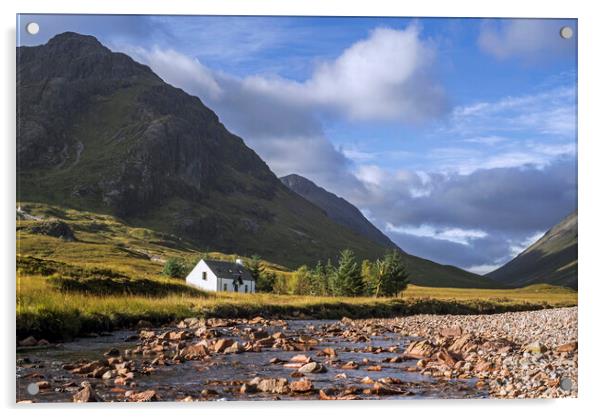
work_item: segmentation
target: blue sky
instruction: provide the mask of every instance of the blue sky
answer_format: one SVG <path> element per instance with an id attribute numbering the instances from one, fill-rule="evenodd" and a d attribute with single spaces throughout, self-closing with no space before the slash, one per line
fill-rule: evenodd
<path id="1" fill-rule="evenodd" d="M 576 208 L 576 123 L 577 25 L 576 20 L 388 18 L 161 16 L 21 15 L 17 41 L 22 45 L 38 45 L 60 32 L 71 31 L 93 35 L 112 50 L 121 51 L 150 66 L 164 80 L 200 98 L 215 111 L 228 129 L 242 137 L 269 165 L 278 176 L 296 172 L 354 203 L 404 250 L 423 257 L 483 273 L 505 263 L 544 232 Z M 40 33 L 32 37 L 23 30 L 29 20 L 40 23 Z M 567 41 L 559 36 L 561 26 L 572 26 L 575 36 Z"/>

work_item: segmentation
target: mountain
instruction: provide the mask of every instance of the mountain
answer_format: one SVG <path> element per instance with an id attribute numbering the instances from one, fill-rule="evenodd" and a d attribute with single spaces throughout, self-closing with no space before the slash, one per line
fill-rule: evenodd
<path id="1" fill-rule="evenodd" d="M 577 274 L 578 264 L 577 260 L 578 244 L 577 240 L 578 228 L 578 218 L 576 210 L 547 232 L 537 241 L 512 260 L 500 268 L 488 274 L 486 276 L 514 287 L 520 287 L 533 284 L 544 283 L 565 286 L 577 289 L 578 285 Z"/>
<path id="2" fill-rule="evenodd" d="M 381 245 L 392 248 L 399 249 L 392 241 L 377 228 L 353 205 L 344 199 L 328 191 L 302 176 L 295 174 L 291 174 L 280 178 L 283 184 L 293 191 L 319 207 L 326 212 L 327 216 L 337 223 L 344 226 L 369 239 Z"/>
<path id="3" fill-rule="evenodd" d="M 400 250 L 410 274 L 412 283 L 427 286 L 438 286 L 486 288 L 494 288 L 504 286 L 499 283 L 453 266 L 443 265 L 405 253 L 377 228 L 364 217 L 360 210 L 344 199 L 328 191 L 302 176 L 294 174 L 279 178 L 286 186 L 314 204 L 321 209 L 334 221 L 377 243 L 389 248 Z"/>
<path id="4" fill-rule="evenodd" d="M 343 248 L 351 248 L 360 259 L 376 259 L 391 245 L 378 242 L 334 221 L 324 210 L 286 187 L 252 149 L 225 128 L 216 115 L 198 99 L 164 82 L 146 66 L 139 64 L 125 54 L 112 52 L 93 37 L 69 32 L 55 36 L 45 45 L 17 48 L 17 202 L 36 202 L 114 216 L 130 227 L 141 227 L 178 237 L 200 251 L 216 251 L 249 256 L 253 254 L 288 267 L 314 263 L 318 260 L 335 259 Z M 406 254 L 407 265 L 414 283 L 433 286 L 492 287 L 500 284 L 451 266 L 444 266 Z"/>
<path id="5" fill-rule="evenodd" d="M 136 62 L 126 55 L 112 52 L 93 37 L 68 32 L 55 36 L 46 45 L 17 48 L 17 154 L 18 200 L 44 203 L 117 216 L 129 224 L 176 235 L 194 243 L 199 250 L 212 250 L 243 255 L 259 254 L 263 258 L 291 267 L 325 258 L 336 258 L 341 249 L 349 247 L 360 257 L 373 259 L 382 254 L 385 248 L 332 221 L 324 212 L 283 185 L 256 153 L 223 126 L 216 115 L 197 98 L 167 84 L 147 67 Z"/>

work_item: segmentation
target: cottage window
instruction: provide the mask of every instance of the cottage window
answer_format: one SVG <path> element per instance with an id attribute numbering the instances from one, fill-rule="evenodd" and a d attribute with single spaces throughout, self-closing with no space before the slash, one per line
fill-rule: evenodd
<path id="1" fill-rule="evenodd" d="M 248 285 L 245 285 L 244 288 L 246 294 L 248 291 Z"/>
<path id="2" fill-rule="evenodd" d="M 207 280 L 207 273 L 208 272 L 204 271 L 202 273 L 202 278 L 203 280 Z"/>
<path id="3" fill-rule="evenodd" d="M 223 291 L 227 291 L 227 283 L 224 283 L 223 286 Z"/>

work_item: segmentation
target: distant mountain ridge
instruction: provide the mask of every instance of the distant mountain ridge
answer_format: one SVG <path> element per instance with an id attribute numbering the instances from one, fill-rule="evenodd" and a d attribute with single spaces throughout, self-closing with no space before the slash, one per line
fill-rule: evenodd
<path id="1" fill-rule="evenodd" d="M 326 212 L 327 216 L 337 223 L 344 226 L 369 239 L 384 246 L 401 250 L 401 249 L 368 220 L 359 209 L 344 199 L 331 192 L 327 191 L 310 180 L 298 174 L 290 174 L 279 179 L 290 189 L 322 209 Z"/>
<path id="2" fill-rule="evenodd" d="M 485 276 L 508 285 L 516 287 L 542 283 L 566 286 L 576 289 L 578 288 L 578 258 L 578 216 L 576 211 L 569 215 L 547 232 L 542 237 L 505 265 Z"/>
<path id="3" fill-rule="evenodd" d="M 335 222 L 352 230 L 356 233 L 381 244 L 391 249 L 399 250 L 402 254 L 410 275 L 411 282 L 418 285 L 433 286 L 467 287 L 484 288 L 497 288 L 504 287 L 504 285 L 489 279 L 453 266 L 443 265 L 415 256 L 406 253 L 364 217 L 360 210 L 344 199 L 328 191 L 309 180 L 297 174 L 293 174 L 279 178 L 285 185 L 323 210 Z"/>

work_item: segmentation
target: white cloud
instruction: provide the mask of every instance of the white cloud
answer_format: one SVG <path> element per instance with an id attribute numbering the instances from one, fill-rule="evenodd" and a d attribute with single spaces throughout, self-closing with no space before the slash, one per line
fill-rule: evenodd
<path id="1" fill-rule="evenodd" d="M 545 231 L 537 231 L 527 237 L 517 244 L 511 244 L 510 249 L 510 259 L 511 259 L 517 256 L 534 243 L 538 240 L 544 235 Z"/>
<path id="2" fill-rule="evenodd" d="M 448 241 L 464 245 L 470 245 L 473 240 L 485 238 L 489 235 L 484 231 L 476 229 L 468 229 L 441 227 L 439 228 L 429 225 L 411 226 L 395 226 L 390 223 L 386 223 L 386 231 L 401 234 L 406 234 L 420 237 L 424 237 Z"/>
<path id="3" fill-rule="evenodd" d="M 476 265 L 466 268 L 467 270 L 476 274 L 483 275 L 493 271 L 501 267 L 504 264 L 482 264 L 480 265 Z"/>
<path id="4" fill-rule="evenodd" d="M 419 30 L 413 24 L 404 30 L 397 30 L 386 28 L 376 28 L 367 39 L 357 42 L 343 52 L 336 60 L 320 64 L 309 81 L 302 85 L 309 100 L 330 107 L 338 108 L 350 118 L 367 120 L 398 119 L 418 121 L 439 115 L 444 111 L 445 97 L 443 89 L 427 76 L 429 66 L 434 62 L 435 51 L 419 38 Z"/>
<path id="5" fill-rule="evenodd" d="M 459 133 L 469 138 L 477 136 L 502 136 L 498 132 L 518 132 L 525 131 L 543 134 L 564 136 L 572 139 L 576 137 L 576 88 L 563 86 L 530 94 L 506 97 L 496 101 L 480 102 L 454 108 L 451 114 L 448 128 L 450 132 Z"/>
<path id="6" fill-rule="evenodd" d="M 223 90 L 214 76 L 212 71 L 195 59 L 184 55 L 171 49 L 161 49 L 156 47 L 149 50 L 143 48 L 126 46 L 120 49 L 139 61 L 150 65 L 155 73 L 162 77 L 166 82 L 175 86 L 188 90 L 189 93 L 194 94 L 202 93 L 203 97 L 214 99 L 218 98 L 223 94 Z"/>
<path id="7" fill-rule="evenodd" d="M 478 41 L 482 50 L 500 59 L 520 58 L 527 62 L 533 62 L 541 60 L 547 60 L 570 53 L 575 50 L 576 36 L 569 40 L 563 39 L 560 35 L 561 27 L 567 25 L 572 26 L 575 33 L 576 29 L 573 23 L 559 20 L 535 19 L 505 19 L 498 22 L 491 21 L 485 22 L 482 26 Z"/>

